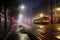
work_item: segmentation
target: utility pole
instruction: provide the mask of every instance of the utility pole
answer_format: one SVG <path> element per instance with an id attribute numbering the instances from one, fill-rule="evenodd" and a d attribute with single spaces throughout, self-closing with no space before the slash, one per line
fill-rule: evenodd
<path id="1" fill-rule="evenodd" d="M 53 10 L 53 5 L 52 7 L 53 3 L 52 0 L 51 1 L 51 24 L 53 24 L 53 13 L 52 10 L 53 12 L 52 8 Z"/>

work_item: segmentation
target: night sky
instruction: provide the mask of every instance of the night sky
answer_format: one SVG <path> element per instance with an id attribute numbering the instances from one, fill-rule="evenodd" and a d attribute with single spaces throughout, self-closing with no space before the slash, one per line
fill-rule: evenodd
<path id="1" fill-rule="evenodd" d="M 42 5 L 41 2 L 42 4 L 42 0 L 18 0 L 22 3 L 21 4 L 25 5 L 26 9 L 25 8 L 25 13 L 23 13 L 23 15 L 28 17 L 32 17 L 33 12 L 32 14 L 32 8 L 33 8 L 39 5 L 39 4 Z M 47 0 L 43 0 L 45 1 Z"/>
<path id="2" fill-rule="evenodd" d="M 37 6 L 40 2 L 42 0 L 20 0 L 22 4 L 24 4 L 29 7 L 31 8 Z"/>
<path id="3" fill-rule="evenodd" d="M 25 13 L 22 15 L 30 17 L 32 16 L 32 8 L 36 7 L 36 5 L 37 7 L 40 2 L 41 4 L 41 0 L 20 0 L 21 4 L 25 5 L 26 9 Z"/>

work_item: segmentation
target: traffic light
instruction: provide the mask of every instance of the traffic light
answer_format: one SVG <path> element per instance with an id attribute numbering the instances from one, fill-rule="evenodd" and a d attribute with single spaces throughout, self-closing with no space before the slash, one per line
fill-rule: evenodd
<path id="1" fill-rule="evenodd" d="M 12 15 L 11 19 L 14 20 L 15 19 Z"/>

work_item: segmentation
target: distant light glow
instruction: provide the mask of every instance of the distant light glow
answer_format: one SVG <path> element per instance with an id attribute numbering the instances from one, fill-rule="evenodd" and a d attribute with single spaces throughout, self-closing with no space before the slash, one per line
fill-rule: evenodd
<path id="1" fill-rule="evenodd" d="M 23 15 L 21 13 L 19 16 L 19 19 L 23 17 Z"/>
<path id="2" fill-rule="evenodd" d="M 41 13 L 40 16 L 41 17 L 43 17 L 45 15 Z"/>
<path id="3" fill-rule="evenodd" d="M 56 31 L 60 31 L 60 27 L 56 28 L 58 30 Z"/>
<path id="4" fill-rule="evenodd" d="M 53 10 L 55 11 L 60 11 L 60 7 L 58 7 Z"/>
<path id="5" fill-rule="evenodd" d="M 40 28 L 44 30 L 45 27 L 43 25 L 39 25 Z"/>
<path id="6" fill-rule="evenodd" d="M 56 8 L 57 11 L 60 11 L 60 8 Z"/>
<path id="7" fill-rule="evenodd" d="M 24 10 L 25 8 L 25 6 L 23 5 L 21 5 L 21 10 Z"/>
<path id="8" fill-rule="evenodd" d="M 60 35 L 57 35 L 56 38 L 59 39 L 60 39 Z"/>
<path id="9" fill-rule="evenodd" d="M 14 17 L 11 17 L 12 20 L 14 20 Z"/>
<path id="10" fill-rule="evenodd" d="M 21 13 L 18 18 L 17 23 L 21 23 L 23 18 L 23 15 Z"/>

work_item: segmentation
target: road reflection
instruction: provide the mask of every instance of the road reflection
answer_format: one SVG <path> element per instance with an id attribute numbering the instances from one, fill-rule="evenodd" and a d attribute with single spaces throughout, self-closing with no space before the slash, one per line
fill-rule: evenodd
<path id="1" fill-rule="evenodd" d="M 60 24 L 53 24 L 43 25 L 37 24 L 33 24 L 27 25 L 23 24 L 19 26 L 18 26 L 16 30 L 16 32 L 19 36 L 19 40 L 60 40 Z"/>
<path id="2" fill-rule="evenodd" d="M 24 28 L 24 25 L 20 24 L 22 25 L 18 25 L 16 29 L 16 32 L 19 36 L 19 40 L 30 40 L 30 39 Z"/>
<path id="3" fill-rule="evenodd" d="M 19 33 L 19 38 L 20 36 L 19 40 L 30 40 L 29 36 L 27 34 L 23 34 Z"/>
<path id="4" fill-rule="evenodd" d="M 35 24 L 31 25 L 33 27 L 30 29 L 35 29 L 30 31 L 30 32 L 35 35 L 36 35 L 37 38 L 43 40 L 60 40 L 60 24 L 52 24 L 44 25 Z"/>

